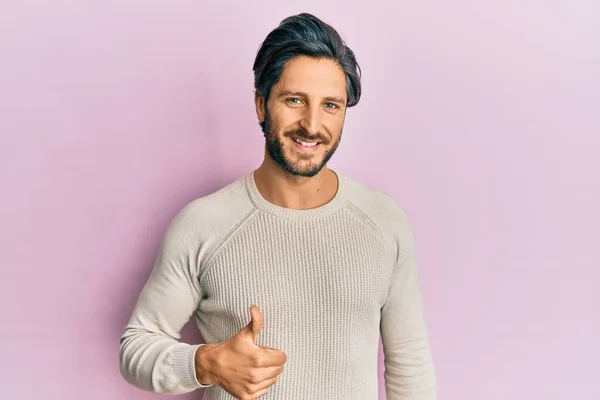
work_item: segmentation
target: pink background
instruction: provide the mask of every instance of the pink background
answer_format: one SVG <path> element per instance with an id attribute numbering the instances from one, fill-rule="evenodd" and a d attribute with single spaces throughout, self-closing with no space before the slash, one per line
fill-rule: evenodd
<path id="1" fill-rule="evenodd" d="M 261 39 L 285 16 L 302 11 L 313 12 L 336 25 L 357 54 L 364 73 L 364 98 L 348 115 L 344 139 L 330 166 L 396 197 L 412 219 L 420 253 L 422 281 L 441 400 L 599 400 L 600 316 L 598 230 L 600 223 L 600 7 L 598 1 L 461 1 L 432 3 L 399 1 L 351 3 L 346 1 L 279 2 L 219 1 L 5 1 L 0 2 L 0 397 L 4 400 L 147 400 L 158 398 L 126 384 L 118 372 L 118 339 L 154 259 L 157 246 L 168 222 L 187 201 L 208 193 L 256 167 L 262 158 L 262 137 L 253 113 L 251 64 Z M 197 333 L 187 327 L 185 340 L 198 341 Z M 180 399 L 201 399 L 199 392 Z"/>

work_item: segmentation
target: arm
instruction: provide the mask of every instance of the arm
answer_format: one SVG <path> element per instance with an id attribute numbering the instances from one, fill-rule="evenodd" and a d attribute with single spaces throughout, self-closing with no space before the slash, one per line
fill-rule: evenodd
<path id="1" fill-rule="evenodd" d="M 180 394 L 190 392 L 202 386 L 197 379 L 194 365 L 195 355 L 199 345 L 192 345 L 180 342 L 180 332 L 197 308 L 202 296 L 202 292 L 197 279 L 197 264 L 198 244 L 193 242 L 198 240 L 190 227 L 191 219 L 186 219 L 186 213 L 181 212 L 173 221 L 167 231 L 157 257 L 153 270 L 140 295 L 121 339 L 120 350 L 120 370 L 123 377 L 130 383 L 144 390 L 162 394 Z"/>
<path id="2" fill-rule="evenodd" d="M 388 400 L 437 400 L 434 367 L 428 338 L 418 274 L 415 245 L 412 233 L 403 212 L 398 235 L 398 254 L 395 267 L 391 279 L 387 301 L 382 309 L 381 320 L 381 331 L 384 354 L 386 394 Z"/>

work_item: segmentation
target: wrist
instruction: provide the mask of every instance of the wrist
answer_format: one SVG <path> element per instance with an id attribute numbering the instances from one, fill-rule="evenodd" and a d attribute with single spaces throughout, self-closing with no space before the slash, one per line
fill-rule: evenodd
<path id="1" fill-rule="evenodd" d="M 212 385 L 214 383 L 211 378 L 210 371 L 210 367 L 211 363 L 210 358 L 210 349 L 214 346 L 210 344 L 206 344 L 198 347 L 195 353 L 195 366 L 196 378 L 199 383 L 204 386 Z"/>

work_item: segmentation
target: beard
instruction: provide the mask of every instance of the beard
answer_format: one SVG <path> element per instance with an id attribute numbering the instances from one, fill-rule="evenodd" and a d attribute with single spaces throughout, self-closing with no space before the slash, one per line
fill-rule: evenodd
<path id="1" fill-rule="evenodd" d="M 277 129 L 273 124 L 273 122 L 267 109 L 265 109 L 265 120 L 262 128 L 266 141 L 266 149 L 269 156 L 281 169 L 290 174 L 303 177 L 312 177 L 318 174 L 324 167 L 334 154 L 340 143 L 342 134 L 341 130 L 337 140 L 333 142 L 327 137 L 319 133 L 312 135 L 308 134 L 305 129 L 300 128 L 283 132 L 282 136 L 278 138 Z M 316 160 L 316 154 L 297 155 L 293 160 L 291 155 L 286 156 L 283 141 L 284 138 L 293 138 L 309 142 L 319 141 L 319 146 L 329 146 L 320 161 Z"/>

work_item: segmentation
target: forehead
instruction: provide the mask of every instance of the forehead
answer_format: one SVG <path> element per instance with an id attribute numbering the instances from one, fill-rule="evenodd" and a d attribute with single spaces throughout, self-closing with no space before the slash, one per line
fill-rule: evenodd
<path id="1" fill-rule="evenodd" d="M 281 91 L 302 92 L 306 93 L 310 96 L 325 97 L 337 97 L 346 98 L 346 81 L 344 72 L 338 64 L 332 60 L 323 58 L 319 59 L 303 56 L 299 56 L 287 62 L 284 68 L 278 84 L 274 87 L 275 91 Z"/>

